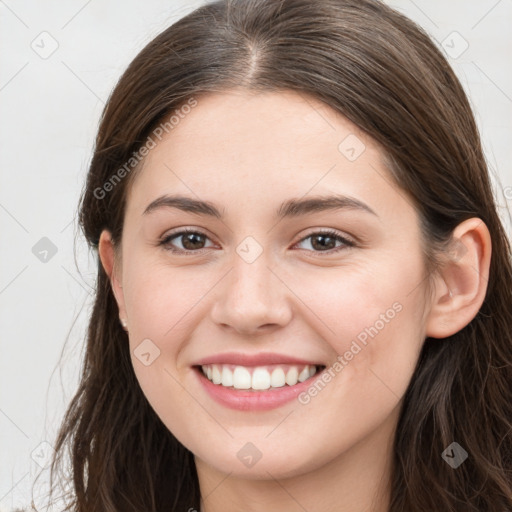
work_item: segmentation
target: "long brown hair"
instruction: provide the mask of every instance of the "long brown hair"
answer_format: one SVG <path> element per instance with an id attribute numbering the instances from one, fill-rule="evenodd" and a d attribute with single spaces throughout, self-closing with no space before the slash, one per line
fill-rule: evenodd
<path id="1" fill-rule="evenodd" d="M 159 123 L 194 98 L 200 105 L 201 95 L 237 87 L 263 91 L 293 90 L 320 100 L 349 119 L 381 144 L 397 185 L 410 194 L 420 217 L 429 261 L 435 263 L 456 225 L 470 217 L 480 217 L 489 228 L 493 246 L 487 294 L 479 313 L 464 329 L 444 340 L 427 338 L 403 402 L 395 439 L 390 512 L 512 511 L 512 273 L 509 243 L 497 213 L 477 127 L 466 94 L 443 55 L 419 26 L 377 0 L 220 0 L 201 7 L 172 25 L 147 45 L 127 68 L 111 95 L 103 113 L 79 213 L 80 224 L 91 247 L 96 249 L 102 229 L 109 229 L 116 244 L 121 239 L 127 191 L 139 167 L 121 169 L 147 140 Z M 80 512 L 142 512 L 200 510 L 200 493 L 193 456 L 158 419 L 142 392 L 132 368 L 127 337 L 119 322 L 117 305 L 108 278 L 98 258 L 97 285 L 79 388 L 69 407 L 56 442 L 57 454 L 52 465 L 52 478 L 70 478 L 69 510 Z M 454 441 L 467 451 L 468 459 L 455 470 L 440 455 Z M 64 470 L 64 457 L 69 456 L 70 472 Z"/>

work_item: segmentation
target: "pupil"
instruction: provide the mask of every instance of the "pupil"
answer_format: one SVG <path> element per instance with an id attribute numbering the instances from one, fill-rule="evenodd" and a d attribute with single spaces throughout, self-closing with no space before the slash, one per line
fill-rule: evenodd
<path id="1" fill-rule="evenodd" d="M 201 242 L 202 235 L 201 235 L 197 233 L 189 233 L 184 236 L 183 242 L 183 246 L 187 249 L 193 249 L 202 248 L 194 244 L 199 244 L 199 246 L 201 245 L 202 241 Z"/>
<path id="2" fill-rule="evenodd" d="M 334 248 L 332 242 L 335 242 L 333 238 L 329 236 L 321 235 L 317 235 L 313 237 L 312 246 L 316 249 L 321 248 L 319 249 L 324 249 L 327 247 L 328 249 L 333 248 Z M 331 240 L 331 244 L 326 244 L 325 240 Z M 320 239 L 320 243 L 318 245 L 315 241 Z"/>

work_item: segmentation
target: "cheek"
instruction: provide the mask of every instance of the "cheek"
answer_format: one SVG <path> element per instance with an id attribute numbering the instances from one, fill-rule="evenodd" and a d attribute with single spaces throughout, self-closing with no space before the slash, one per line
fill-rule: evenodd
<path id="1" fill-rule="evenodd" d="M 424 304 L 420 292 L 423 269 L 419 262 L 412 259 L 406 260 L 399 260 L 395 257 L 372 264 L 360 265 L 347 265 L 346 267 L 317 269 L 302 273 L 298 276 L 290 272 L 286 279 L 290 286 L 303 301 L 305 306 L 299 314 L 306 313 L 306 305 L 310 312 L 309 316 L 317 326 L 323 325 L 322 334 L 334 343 L 339 350 L 348 349 L 347 341 L 357 338 L 362 342 L 375 336 L 375 329 L 379 332 L 387 330 L 390 324 L 401 324 L 408 315 L 413 314 L 415 323 L 420 319 Z M 408 314 L 399 314 L 406 308 Z"/>
<path id="2" fill-rule="evenodd" d="M 187 373 L 191 370 L 182 363 L 181 354 L 197 327 L 207 314 L 206 310 L 208 293 L 218 280 L 217 274 L 207 267 L 201 268 L 192 265 L 188 267 L 174 268 L 160 264 L 152 265 L 145 264 L 139 266 L 127 264 L 123 290 L 129 324 L 129 341 L 132 362 L 137 379 L 145 395 L 155 411 L 167 425 L 177 425 L 181 422 L 172 416 L 164 417 L 176 410 L 188 410 L 190 406 L 190 395 L 183 389 L 182 381 L 190 377 Z"/>
<path id="3" fill-rule="evenodd" d="M 160 264 L 142 268 L 133 267 L 128 269 L 127 276 L 131 276 L 124 287 L 124 293 L 127 315 L 130 320 L 130 333 L 134 333 L 139 337 L 154 337 L 160 340 L 172 338 L 176 339 L 176 334 L 180 332 L 187 323 L 187 316 L 201 299 L 212 285 L 207 284 L 212 281 L 211 272 L 198 270 L 192 266 L 171 269 Z"/>
<path id="4" fill-rule="evenodd" d="M 296 417 L 306 422 L 313 414 L 317 422 L 324 426 L 325 439 L 330 439 L 333 447 L 344 450 L 347 440 L 354 440 L 378 426 L 398 404 L 410 383 L 424 338 L 422 321 L 424 302 L 421 286 L 414 286 L 421 282 L 422 266 L 413 261 L 405 262 L 391 262 L 372 272 L 354 269 L 340 271 L 336 279 L 304 279 L 301 285 L 303 290 L 310 290 L 308 305 L 320 319 L 314 324 L 321 330 L 325 341 L 333 348 L 337 355 L 318 384 L 313 384 L 298 401 L 305 406 Z M 322 441 L 318 440 L 318 450 L 322 450 Z M 344 432 L 345 436 L 340 437 L 340 432 Z"/>
<path id="5" fill-rule="evenodd" d="M 186 415 L 175 411 L 188 411 L 191 398 L 184 388 L 183 383 L 184 373 L 177 369 L 177 362 L 182 347 L 189 337 L 189 318 L 193 317 L 194 306 L 205 292 L 194 286 L 194 282 L 179 271 L 153 267 L 150 271 L 146 265 L 144 269 L 130 268 L 130 278 L 124 286 L 124 291 L 127 314 L 129 321 L 129 340 L 132 363 L 137 380 L 143 393 L 155 412 L 166 426 L 183 441 L 188 439 Z"/>
<path id="6" fill-rule="evenodd" d="M 389 386 L 399 397 L 407 386 L 415 366 L 424 338 L 424 310 L 425 304 L 422 286 L 417 286 L 422 282 L 423 268 L 420 257 L 415 258 L 410 253 L 407 258 L 395 258 L 381 259 L 378 264 L 354 267 L 322 269 L 323 274 L 317 271 L 295 280 L 295 287 L 300 297 L 308 297 L 307 306 L 300 314 L 309 315 L 323 338 L 334 350 L 338 356 L 337 373 L 343 373 L 342 393 L 357 387 L 359 396 L 366 388 L 369 395 L 373 390 L 372 385 Z"/>

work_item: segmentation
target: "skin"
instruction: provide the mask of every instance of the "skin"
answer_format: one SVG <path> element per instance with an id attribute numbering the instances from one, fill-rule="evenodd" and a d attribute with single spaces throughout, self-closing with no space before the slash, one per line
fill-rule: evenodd
<path id="1" fill-rule="evenodd" d="M 489 231 L 480 219 L 469 219 L 457 227 L 453 236 L 464 249 L 456 258 L 446 258 L 439 272 L 427 276 L 417 213 L 406 193 L 395 185 L 383 162 L 380 146 L 345 118 L 317 100 L 291 92 L 256 93 L 239 89 L 199 97 L 197 106 L 149 153 L 129 192 L 121 247 L 113 248 L 108 230 L 102 233 L 99 250 L 102 263 L 110 278 L 121 318 L 127 320 L 133 367 L 144 394 L 166 426 L 195 456 L 205 512 L 240 509 L 247 511 L 386 511 L 389 504 L 392 444 L 402 400 L 426 336 L 442 338 L 458 331 L 473 319 L 484 300 L 491 249 Z M 246 353 L 277 352 L 331 365 L 350 348 L 357 335 L 373 324 L 394 305 L 400 309 L 307 405 L 295 400 L 271 411 L 234 411 L 214 402 L 202 388 L 191 366 L 200 358 L 228 351 Z M 364 203 L 376 213 L 344 208 L 279 220 L 273 215 L 283 201 L 335 194 L 347 195 Z M 224 215 L 223 220 L 167 207 L 143 214 L 148 204 L 164 193 L 182 195 L 215 203 Z M 199 240 L 198 253 L 174 254 L 157 242 L 182 227 L 194 228 L 207 235 Z M 254 238 L 264 251 L 253 263 L 247 263 L 235 250 L 248 235 Z M 366 145 L 361 155 L 352 162 L 337 147 L 350 134 Z M 161 350 L 149 366 L 142 365 L 133 352 L 147 338 Z M 355 242 L 353 248 L 333 239 L 324 251 L 313 234 L 328 229 Z M 236 455 L 248 441 L 255 445 L 262 456 L 256 464 L 247 468 Z M 189 246 L 181 236 L 171 242 L 179 250 Z"/>

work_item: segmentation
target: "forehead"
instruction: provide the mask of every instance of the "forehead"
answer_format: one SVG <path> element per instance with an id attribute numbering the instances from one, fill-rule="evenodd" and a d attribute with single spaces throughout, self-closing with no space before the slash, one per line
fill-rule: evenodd
<path id="1" fill-rule="evenodd" d="M 243 89 L 199 96 L 196 106 L 187 110 L 148 154 L 130 192 L 129 203 L 142 212 L 149 202 L 164 193 L 182 192 L 206 199 L 214 199 L 222 204 L 250 208 L 264 208 L 274 198 L 284 200 L 309 194 L 315 195 L 334 191 L 361 198 L 392 187 L 390 178 L 386 179 L 381 150 L 376 142 L 343 116 L 316 98 L 292 91 L 266 92 L 254 92 Z"/>
<path id="2" fill-rule="evenodd" d="M 166 138 L 174 138 L 175 142 L 215 143 L 222 151 L 235 148 L 235 143 L 240 147 L 256 149 L 260 150 L 262 157 L 269 153 L 275 157 L 279 150 L 284 151 L 288 148 L 299 146 L 310 147 L 323 141 L 323 146 L 332 145 L 336 151 L 339 137 L 350 133 L 364 137 L 361 131 L 343 116 L 321 101 L 311 96 L 293 91 L 258 92 L 241 89 L 236 89 L 220 93 L 208 94 L 198 98 L 196 106 L 183 115 Z"/>

